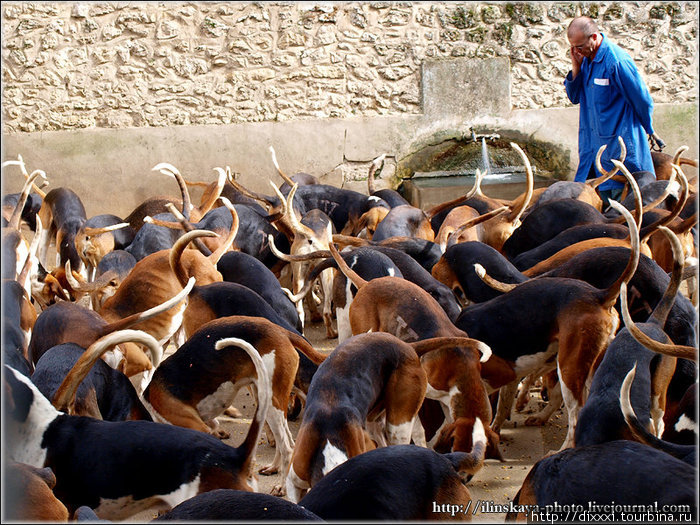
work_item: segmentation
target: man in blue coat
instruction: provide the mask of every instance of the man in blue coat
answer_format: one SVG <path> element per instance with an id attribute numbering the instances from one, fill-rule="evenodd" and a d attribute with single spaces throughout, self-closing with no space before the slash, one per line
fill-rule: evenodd
<path id="1" fill-rule="evenodd" d="M 655 173 L 647 137 L 655 137 L 652 122 L 653 102 L 651 96 L 632 59 L 629 55 L 600 32 L 595 21 L 587 17 L 577 17 L 569 25 L 567 35 L 570 45 L 572 68 L 564 82 L 568 98 L 574 104 L 580 104 L 579 125 L 579 164 L 574 180 L 578 182 L 601 175 L 595 167 L 595 159 L 598 149 L 603 145 L 607 146 L 601 158 L 602 169 L 609 170 L 614 168 L 610 158 L 619 158 L 620 150 L 617 137 L 621 136 L 626 145 L 627 155 L 624 163 L 630 172 L 645 171 Z M 618 199 L 624 187 L 621 183 L 609 180 L 597 187 L 607 209 L 609 198 Z M 660 147 L 662 142 L 657 138 Z"/>

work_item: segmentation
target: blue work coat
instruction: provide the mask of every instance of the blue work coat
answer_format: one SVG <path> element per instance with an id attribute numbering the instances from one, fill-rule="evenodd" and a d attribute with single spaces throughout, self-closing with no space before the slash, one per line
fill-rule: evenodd
<path id="1" fill-rule="evenodd" d="M 564 82 L 568 98 L 574 104 L 579 104 L 579 163 L 574 181 L 585 182 L 598 150 L 603 145 L 608 145 L 601 157 L 602 168 L 609 171 L 615 167 L 609 158 L 619 158 L 620 150 L 617 137 L 621 136 L 625 143 L 627 154 L 624 164 L 632 174 L 637 171 L 654 171 L 647 134 L 654 133 L 652 122 L 653 100 L 631 57 L 617 45 L 604 36 L 592 61 L 584 56 L 578 76 L 574 80 L 570 70 Z M 620 183 L 610 180 L 599 186 L 600 191 L 623 187 Z M 596 169 L 597 177 L 601 174 Z"/>

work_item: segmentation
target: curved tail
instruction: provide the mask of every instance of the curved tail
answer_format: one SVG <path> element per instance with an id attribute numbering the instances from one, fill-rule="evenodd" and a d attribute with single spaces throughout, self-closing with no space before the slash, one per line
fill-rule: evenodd
<path id="1" fill-rule="evenodd" d="M 267 370 L 262 360 L 258 351 L 248 342 L 242 339 L 236 338 L 225 338 L 217 341 L 215 345 L 215 350 L 221 350 L 228 347 L 233 346 L 240 348 L 248 354 L 255 368 L 257 377 L 256 387 L 257 393 L 257 407 L 247 434 L 243 442 L 237 449 L 244 454 L 245 460 L 242 468 L 244 472 L 250 472 L 264 423 L 271 404 L 271 398 L 272 394 L 271 385 Z"/>
<path id="2" fill-rule="evenodd" d="M 160 163 L 152 168 L 152 171 L 158 171 L 163 174 L 175 178 L 181 192 L 183 205 L 182 214 L 188 221 L 190 218 L 190 214 L 193 207 L 191 203 L 191 200 L 188 189 L 183 176 L 180 173 L 174 166 L 168 163 Z"/>
<path id="3" fill-rule="evenodd" d="M 169 263 L 178 280 L 183 287 L 187 286 L 188 278 L 187 272 L 182 264 L 181 258 L 182 254 L 189 243 L 193 240 L 199 237 L 218 237 L 218 234 L 209 230 L 194 230 L 187 233 L 177 239 L 170 251 L 169 258 Z"/>
<path id="4" fill-rule="evenodd" d="M 643 443 L 667 453 L 677 458 L 695 465 L 696 446 L 692 445 L 682 445 L 668 442 L 658 438 L 649 431 L 638 419 L 630 400 L 630 396 L 631 386 L 635 376 L 637 363 L 635 364 L 625 377 L 620 389 L 620 408 L 627 424 L 631 432 L 636 439 Z"/>
<path id="5" fill-rule="evenodd" d="M 159 353 L 161 348 L 155 338 L 145 332 L 137 330 L 121 330 L 102 337 L 93 343 L 81 356 L 66 376 L 54 395 L 52 403 L 57 410 L 71 414 L 75 413 L 75 399 L 78 388 L 98 359 L 106 352 L 116 345 L 126 342 L 133 342 L 147 346 L 153 354 Z"/>
<path id="6" fill-rule="evenodd" d="M 408 343 L 413 347 L 419 357 L 431 351 L 438 350 L 447 347 L 465 346 L 477 350 L 481 355 L 480 362 L 485 362 L 492 356 L 492 350 L 488 345 L 478 340 L 466 336 L 464 337 L 436 337 Z"/>
<path id="7" fill-rule="evenodd" d="M 474 425 L 472 437 L 473 446 L 471 452 L 453 452 L 444 455 L 449 461 L 465 482 L 467 481 L 483 467 L 487 445 L 487 440 L 484 428 L 484 424 L 480 418 L 476 418 Z"/>
<path id="8" fill-rule="evenodd" d="M 293 346 L 297 349 L 316 365 L 320 365 L 328 356 L 317 351 L 310 343 L 310 342 L 303 337 L 288 330 L 287 331 L 288 337 Z"/>
<path id="9" fill-rule="evenodd" d="M 355 286 L 359 290 L 368 282 L 349 267 L 338 251 L 334 244 L 335 243 L 330 243 L 329 246 L 330 251 L 339 268 L 342 272 Z"/>

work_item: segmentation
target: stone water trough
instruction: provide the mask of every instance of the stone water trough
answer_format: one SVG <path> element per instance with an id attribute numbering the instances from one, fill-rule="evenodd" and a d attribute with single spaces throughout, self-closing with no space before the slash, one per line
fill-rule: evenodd
<path id="1" fill-rule="evenodd" d="M 568 173 L 568 154 L 552 146 L 506 132 L 478 134 L 473 129 L 470 134 L 441 139 L 418 148 L 414 152 L 398 162 L 396 175 L 400 180 L 398 187 L 400 193 L 413 205 L 426 210 L 440 203 L 454 199 L 467 192 L 475 184 L 475 174 L 477 169 L 488 172 L 482 182 L 482 192 L 489 197 L 510 200 L 524 192 L 526 188 L 525 168 L 519 154 L 510 146 L 510 142 L 515 142 L 524 150 L 533 168 L 536 188 L 549 185 L 558 180 L 566 180 Z"/>

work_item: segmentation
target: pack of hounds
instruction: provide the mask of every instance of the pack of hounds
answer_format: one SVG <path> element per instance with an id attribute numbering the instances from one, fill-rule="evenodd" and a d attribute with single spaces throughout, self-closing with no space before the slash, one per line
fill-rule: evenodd
<path id="1" fill-rule="evenodd" d="M 527 190 L 513 201 L 489 197 L 481 191 L 482 171 L 465 195 L 427 210 L 413 206 L 397 190 L 374 187 L 387 157 L 382 154 L 369 164 L 367 193 L 334 187 L 307 173 L 284 174 L 271 147 L 272 163 L 284 182 L 267 195 L 245 188 L 227 168 L 217 167 L 215 182 L 188 181 L 173 164 L 159 163 L 152 170 L 177 182 L 180 196 L 150 196 L 124 218 L 108 212 L 88 218 L 79 194 L 67 187 L 50 188 L 50 171 L 29 170 L 21 156 L 3 163 L 3 177 L 22 177 L 22 192 L 3 196 L 3 521 L 123 521 L 145 511 L 159 512 L 156 520 L 425 521 L 471 517 L 437 510 L 473 504 L 468 486 L 487 461 L 506 462 L 499 436 L 513 409 L 521 411 L 534 387 L 546 393 L 546 404 L 524 424 L 543 425 L 561 408 L 568 424 L 563 444 L 535 462 L 514 498 L 506 520 L 537 520 L 527 510 L 552 505 L 618 504 L 683 509 L 697 519 L 697 225 L 697 179 L 689 181 L 681 166 L 698 162 L 682 157 L 684 146 L 673 156 L 655 152 L 656 173 L 631 173 L 624 167 L 625 145 L 620 138 L 622 154 L 609 172 L 596 162 L 604 176 L 584 183 L 560 181 L 535 190 L 528 154 L 512 142 L 527 172 Z M 256 405 L 240 446 L 216 418 L 241 415 L 233 400 L 247 388 Z M 611 177 L 626 183 L 623 198 L 605 210 L 596 186 Z M 317 351 L 304 332 L 311 323 L 322 323 L 333 350 Z M 264 434 L 276 450 L 272 462 L 256 469 L 256 452 Z M 277 474 L 283 481 L 268 494 L 258 491 L 258 476 Z M 198 205 L 189 196 L 195 186 L 202 195 Z M 300 420 L 296 436 L 290 430 L 289 419 Z"/>

